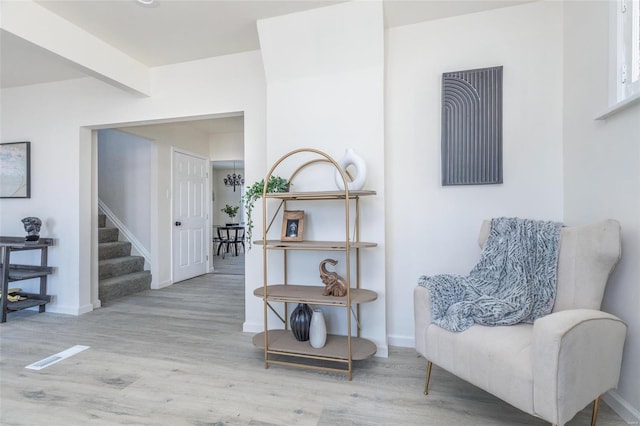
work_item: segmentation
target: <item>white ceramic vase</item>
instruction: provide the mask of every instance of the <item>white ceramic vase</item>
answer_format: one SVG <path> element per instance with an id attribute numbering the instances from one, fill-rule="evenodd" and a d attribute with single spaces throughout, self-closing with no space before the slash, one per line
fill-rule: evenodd
<path id="1" fill-rule="evenodd" d="M 367 169 L 364 160 L 359 156 L 351 148 L 347 148 L 342 158 L 336 161 L 342 170 L 346 170 L 348 166 L 353 166 L 355 169 L 355 176 L 353 181 L 347 183 L 348 190 L 359 190 L 363 188 L 366 180 Z M 334 171 L 335 182 L 339 190 L 344 190 L 345 188 L 344 182 L 341 173 L 337 170 Z"/>
<path id="2" fill-rule="evenodd" d="M 325 319 L 322 310 L 318 309 L 314 309 L 313 314 L 311 320 L 309 332 L 309 337 L 310 345 L 315 348 L 321 348 L 325 346 L 327 337 L 327 333 Z"/>

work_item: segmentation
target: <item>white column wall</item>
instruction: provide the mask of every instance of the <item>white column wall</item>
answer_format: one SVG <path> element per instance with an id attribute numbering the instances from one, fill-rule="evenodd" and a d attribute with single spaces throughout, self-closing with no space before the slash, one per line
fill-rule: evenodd
<path id="1" fill-rule="evenodd" d="M 627 421 L 640 421 L 640 173 L 640 105 L 633 106 L 612 116 L 604 121 L 593 120 L 599 113 L 607 108 L 609 79 L 614 77 L 609 75 L 609 1 L 578 1 L 565 3 L 564 10 L 564 189 L 565 222 L 572 224 L 580 224 L 610 218 L 619 220 L 622 230 L 622 257 L 607 286 L 602 309 L 621 317 L 628 324 L 619 389 L 609 393 L 606 402 L 623 414 L 628 413 Z"/>
<path id="2" fill-rule="evenodd" d="M 362 199 L 361 239 L 378 243 L 378 248 L 362 250 L 361 287 L 377 291 L 379 300 L 361 306 L 362 318 L 362 336 L 375 341 L 380 356 L 387 355 L 386 328 L 384 204 L 385 197 L 384 180 L 384 44 L 382 2 L 349 2 L 337 5 L 260 21 L 258 26 L 267 82 L 267 162 L 272 163 L 289 151 L 304 147 L 316 148 L 337 159 L 342 156 L 346 148 L 353 148 L 365 161 L 369 171 L 365 188 L 376 190 L 378 195 Z M 306 211 L 304 239 L 345 239 L 344 212 L 338 203 L 298 203 L 289 207 Z M 337 272 L 346 273 L 343 254 L 314 252 L 310 253 L 290 253 L 289 282 L 322 285 L 317 267 L 324 258 L 331 257 L 338 259 Z M 332 170 L 327 166 L 319 166 L 295 179 L 293 190 L 336 189 Z M 325 312 L 330 331 L 345 335 L 346 310 L 326 308 Z M 262 301 L 252 296 L 253 313 L 246 319 L 262 331 Z M 308 157 L 298 156 L 287 162 L 275 174 L 286 177 Z M 274 279 L 281 273 L 283 262 L 274 255 L 269 257 L 269 275 Z M 261 206 L 254 211 L 255 235 L 262 235 Z M 273 228 L 279 239 L 280 227 L 278 222 Z M 278 321 L 272 320 L 269 324 L 275 326 Z"/>
<path id="3" fill-rule="evenodd" d="M 386 136 L 385 152 L 387 176 L 387 270 L 389 343 L 393 345 L 414 346 L 412 291 L 421 275 L 444 273 L 468 274 L 479 258 L 477 238 L 482 219 L 503 216 L 516 216 L 537 219 L 563 220 L 562 153 L 562 4 L 554 2 L 537 2 L 529 4 L 389 29 L 387 33 Z M 504 183 L 499 185 L 461 186 L 442 187 L 440 173 L 441 81 L 443 72 L 495 66 L 503 65 L 503 151 Z"/>

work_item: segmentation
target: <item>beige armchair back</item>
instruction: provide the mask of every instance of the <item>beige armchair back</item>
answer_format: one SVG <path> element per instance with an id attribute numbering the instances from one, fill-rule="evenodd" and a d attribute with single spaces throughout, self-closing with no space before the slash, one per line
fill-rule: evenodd
<path id="1" fill-rule="evenodd" d="M 561 232 L 560 248 L 559 252 L 557 292 L 553 312 L 565 310 L 582 308 L 600 310 L 608 278 L 621 257 L 621 231 L 619 223 L 614 220 L 606 220 L 597 223 L 576 227 L 564 227 Z M 491 220 L 484 220 L 478 238 L 479 246 L 483 246 L 489 234 L 491 224 Z"/>

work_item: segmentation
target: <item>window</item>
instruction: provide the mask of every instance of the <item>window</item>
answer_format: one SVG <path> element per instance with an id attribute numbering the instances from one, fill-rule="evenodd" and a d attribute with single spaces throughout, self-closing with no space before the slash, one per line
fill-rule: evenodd
<path id="1" fill-rule="evenodd" d="M 609 60 L 610 64 L 609 85 L 609 107 L 596 116 L 595 120 L 604 120 L 616 113 L 640 102 L 640 0 L 617 0 L 609 2 L 610 8 L 610 51 Z"/>
<path id="2" fill-rule="evenodd" d="M 618 47 L 617 70 L 618 87 L 617 94 L 617 103 L 634 96 L 640 94 L 640 0 L 619 0 L 618 5 L 618 25 L 617 43 Z"/>

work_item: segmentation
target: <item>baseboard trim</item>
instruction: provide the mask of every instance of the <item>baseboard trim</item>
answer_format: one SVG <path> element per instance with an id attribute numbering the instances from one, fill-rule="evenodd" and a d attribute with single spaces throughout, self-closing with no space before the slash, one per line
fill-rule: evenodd
<path id="1" fill-rule="evenodd" d="M 90 303 L 90 304 L 83 305 L 78 307 L 72 306 L 62 306 L 54 304 L 46 306 L 46 312 L 76 316 L 78 316 L 90 312 L 94 310 L 94 305 Z"/>
<path id="2" fill-rule="evenodd" d="M 614 411 L 629 425 L 640 425 L 640 412 L 629 404 L 616 390 L 611 390 L 602 396 L 602 398 L 607 405 Z"/>
<path id="3" fill-rule="evenodd" d="M 413 348 L 415 347 L 415 337 L 411 336 L 396 336 L 388 335 L 388 341 L 390 346 L 400 347 Z"/>
<path id="4" fill-rule="evenodd" d="M 244 322 L 243 325 L 243 332 L 252 333 L 257 333 L 262 332 L 264 331 L 264 327 L 262 323 L 254 323 Z"/>
<path id="5" fill-rule="evenodd" d="M 377 350 L 374 356 L 377 357 L 388 358 L 388 346 L 379 346 L 378 345 Z"/>
<path id="6" fill-rule="evenodd" d="M 160 283 L 157 283 L 157 285 L 154 285 L 153 281 L 152 283 L 152 289 L 159 289 L 167 287 L 173 284 L 173 281 L 171 280 L 167 280 Z"/>

